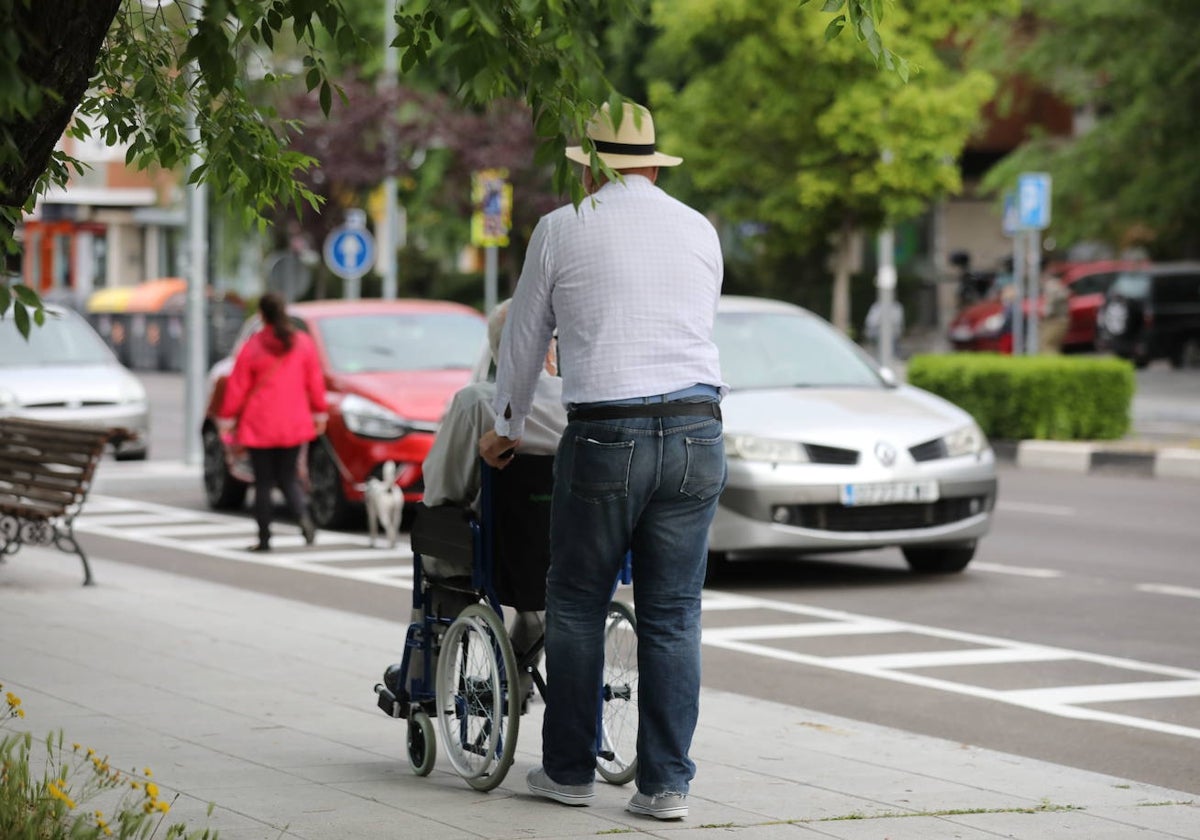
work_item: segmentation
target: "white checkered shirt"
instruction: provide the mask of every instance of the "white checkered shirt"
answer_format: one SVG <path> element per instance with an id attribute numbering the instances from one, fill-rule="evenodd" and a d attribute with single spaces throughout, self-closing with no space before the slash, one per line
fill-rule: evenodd
<path id="1" fill-rule="evenodd" d="M 666 194 L 645 177 L 627 174 L 622 182 L 607 183 L 577 209 L 570 204 L 545 215 L 534 229 L 503 333 L 497 368 L 496 433 L 520 439 L 546 347 L 556 327 L 565 405 L 658 395 L 700 384 L 713 385 L 725 392 L 712 331 L 723 275 L 723 260 L 716 230 L 701 214 Z"/>

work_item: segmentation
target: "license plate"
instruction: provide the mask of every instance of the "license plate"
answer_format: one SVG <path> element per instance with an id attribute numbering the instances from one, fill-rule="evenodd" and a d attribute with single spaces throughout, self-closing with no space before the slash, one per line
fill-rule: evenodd
<path id="1" fill-rule="evenodd" d="M 939 496 L 938 482 L 934 481 L 922 481 L 920 482 L 894 482 L 842 485 L 840 494 L 841 502 L 844 506 L 860 506 L 935 502 Z"/>

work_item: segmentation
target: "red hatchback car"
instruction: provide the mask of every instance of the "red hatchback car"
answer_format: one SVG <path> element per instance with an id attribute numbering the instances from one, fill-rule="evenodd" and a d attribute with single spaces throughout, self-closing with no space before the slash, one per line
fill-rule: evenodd
<path id="1" fill-rule="evenodd" d="M 1120 272 L 1138 267 L 1142 262 L 1117 261 L 1063 262 L 1047 266 L 1046 273 L 1057 277 L 1067 291 L 1068 324 L 1060 346 L 1064 353 L 1095 349 L 1097 312 L 1104 301 L 1105 293 Z M 956 315 L 949 328 L 949 338 L 955 350 L 986 351 L 1008 354 L 1012 352 L 1012 324 L 997 290 L 988 299 L 965 308 Z M 1045 315 L 1044 301 L 1038 297 L 1039 314 Z M 1028 315 L 1033 303 L 1026 299 L 1024 310 Z"/>
<path id="2" fill-rule="evenodd" d="M 361 511 L 366 479 L 380 476 L 384 462 L 397 462 L 397 484 L 403 489 L 406 502 L 420 501 L 423 489 L 422 465 L 443 415 L 454 393 L 468 383 L 486 336 L 486 320 L 476 309 L 444 300 L 330 300 L 292 304 L 287 309 L 299 328 L 311 334 L 321 361 L 330 407 L 326 438 L 309 446 L 307 467 L 311 490 L 311 513 L 319 528 L 342 527 Z M 204 480 L 207 503 L 214 509 L 240 509 L 250 486 L 229 475 L 215 421 L 227 378 L 241 344 L 261 325 L 256 315 L 246 323 L 231 355 L 215 364 L 209 375 L 209 395 L 201 433 L 204 451 Z"/>

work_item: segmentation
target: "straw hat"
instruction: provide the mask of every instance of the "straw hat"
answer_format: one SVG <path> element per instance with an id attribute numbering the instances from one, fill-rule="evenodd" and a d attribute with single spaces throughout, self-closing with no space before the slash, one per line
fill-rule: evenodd
<path id="1" fill-rule="evenodd" d="M 670 167 L 682 164 L 682 158 L 656 152 L 654 124 L 649 110 L 642 106 L 627 102 L 623 106 L 623 115 L 618 128 L 614 130 L 607 102 L 589 121 L 586 130 L 587 135 L 594 143 L 598 156 L 606 165 L 615 170 L 654 166 Z M 569 160 L 585 165 L 590 165 L 590 158 L 581 146 L 566 147 L 565 154 Z"/>

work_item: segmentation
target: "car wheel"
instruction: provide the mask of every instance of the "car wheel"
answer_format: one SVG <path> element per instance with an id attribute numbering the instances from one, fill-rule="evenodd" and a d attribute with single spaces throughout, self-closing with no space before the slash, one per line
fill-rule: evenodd
<path id="1" fill-rule="evenodd" d="M 247 484 L 236 479 L 230 474 L 226 466 L 224 448 L 216 427 L 208 426 L 202 432 L 203 456 L 203 476 L 206 500 L 209 507 L 215 510 L 236 510 L 241 508 L 244 503 L 248 488 Z"/>
<path id="2" fill-rule="evenodd" d="M 1190 337 L 1183 340 L 1172 355 L 1170 361 L 1173 368 L 1179 369 L 1188 368 L 1192 369 L 1200 368 L 1200 338 Z"/>
<path id="3" fill-rule="evenodd" d="M 342 490 L 341 477 L 337 466 L 328 450 L 328 442 L 318 441 L 309 447 L 310 513 L 314 522 L 319 528 L 328 529 L 341 527 L 347 524 L 351 515 L 351 508 Z"/>
<path id="4" fill-rule="evenodd" d="M 911 571 L 922 574 L 945 574 L 961 572 L 971 561 L 976 550 L 976 542 L 971 542 L 966 544 L 904 547 L 902 551 Z"/>
<path id="5" fill-rule="evenodd" d="M 730 565 L 727 553 L 716 551 L 708 551 L 705 581 L 705 586 L 709 586 L 722 581 L 728 578 L 730 574 Z"/>
<path id="6" fill-rule="evenodd" d="M 148 448 L 142 448 L 133 450 L 115 450 L 113 454 L 116 461 L 145 461 L 148 457 Z"/>

